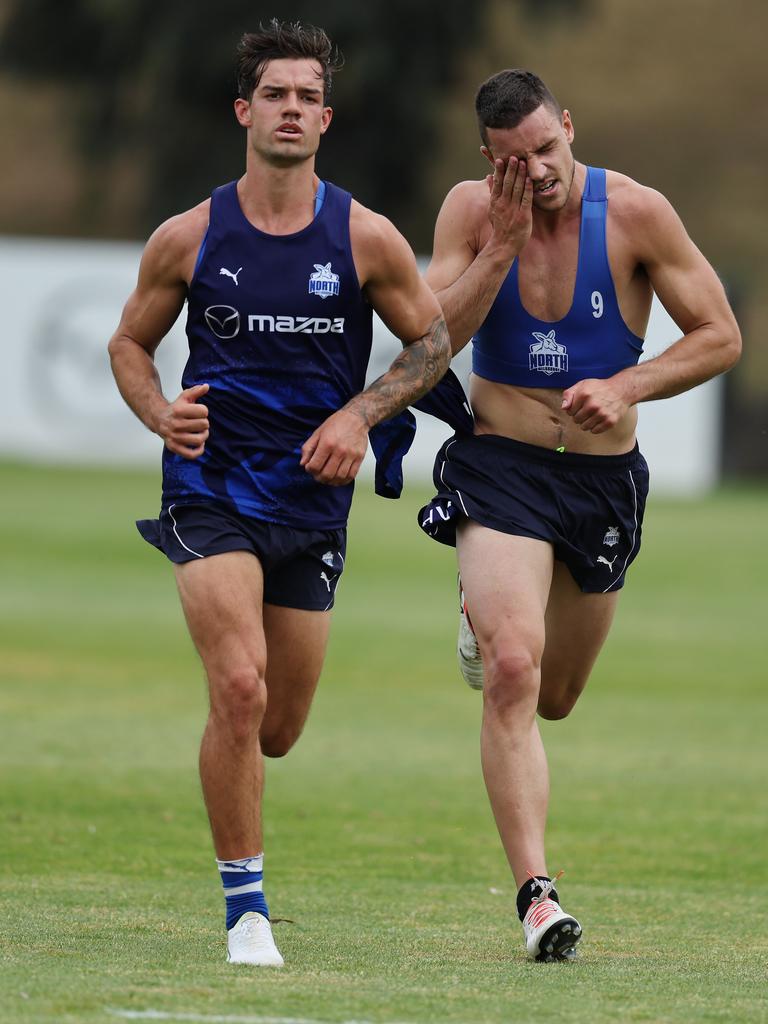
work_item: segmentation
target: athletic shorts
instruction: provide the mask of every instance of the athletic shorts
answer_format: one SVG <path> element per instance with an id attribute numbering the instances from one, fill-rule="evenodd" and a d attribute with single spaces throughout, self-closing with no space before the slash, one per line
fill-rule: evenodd
<path id="1" fill-rule="evenodd" d="M 430 536 L 445 544 L 456 545 L 456 526 L 466 518 L 499 532 L 542 540 L 552 545 L 556 559 L 565 563 L 582 592 L 601 593 L 621 589 L 626 571 L 640 549 L 642 521 L 648 489 L 648 467 L 637 447 L 626 455 L 604 456 L 561 453 L 494 435 L 456 435 L 445 443 L 437 454 L 433 478 L 438 494 L 419 513 L 419 525 Z"/>
<path id="2" fill-rule="evenodd" d="M 143 538 L 160 550 L 174 563 L 182 563 L 230 551 L 244 550 L 253 553 L 261 564 L 264 575 L 264 601 L 271 604 L 307 610 L 328 610 L 333 607 L 336 589 L 343 570 L 346 550 L 346 530 L 300 530 L 243 515 L 215 503 L 170 505 L 162 511 L 159 519 L 137 521 L 136 525 Z"/>

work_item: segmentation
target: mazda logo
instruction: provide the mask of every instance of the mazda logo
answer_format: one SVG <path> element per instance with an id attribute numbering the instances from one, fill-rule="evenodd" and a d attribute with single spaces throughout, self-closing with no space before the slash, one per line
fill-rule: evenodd
<path id="1" fill-rule="evenodd" d="M 206 323 L 216 337 L 223 339 L 232 339 L 238 334 L 240 327 L 240 314 L 236 309 L 228 305 L 216 305 L 207 308 L 204 312 Z"/>

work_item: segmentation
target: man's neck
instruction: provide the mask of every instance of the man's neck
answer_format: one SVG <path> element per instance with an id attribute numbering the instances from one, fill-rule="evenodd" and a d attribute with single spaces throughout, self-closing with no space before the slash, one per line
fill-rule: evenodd
<path id="1" fill-rule="evenodd" d="M 314 200 L 317 189 L 318 180 L 314 172 L 314 158 L 294 165 L 274 166 L 261 161 L 249 160 L 245 175 L 239 180 L 237 188 L 239 202 L 246 218 L 257 228 L 271 234 L 286 234 L 298 231 L 310 224 L 314 216 Z"/>

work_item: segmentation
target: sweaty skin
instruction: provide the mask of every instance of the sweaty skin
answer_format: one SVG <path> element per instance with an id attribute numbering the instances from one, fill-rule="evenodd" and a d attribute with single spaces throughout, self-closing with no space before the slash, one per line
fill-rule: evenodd
<path id="1" fill-rule="evenodd" d="M 483 666 L 483 713 L 480 744 L 483 775 L 501 840 L 518 888 L 533 875 L 548 875 L 544 843 L 549 789 L 547 761 L 536 718 L 566 718 L 582 693 L 611 625 L 620 592 L 583 593 L 564 562 L 556 559 L 553 544 L 527 536 L 502 532 L 466 518 L 457 527 L 457 552 L 462 586 Z M 740 354 L 740 334 L 716 274 L 692 242 L 666 198 L 619 173 L 607 171 L 607 250 L 620 311 L 631 332 L 644 336 L 654 290 L 683 335 L 662 354 L 603 380 L 585 379 L 566 389 L 518 387 L 472 376 L 471 395 L 477 433 L 498 435 L 547 449 L 602 456 L 624 454 L 634 449 L 638 402 L 676 395 L 728 369 Z M 484 321 L 515 258 L 519 257 L 520 299 L 530 315 L 548 323 L 562 319 L 571 307 L 576 279 L 581 203 L 587 168 L 574 161 L 570 148 L 574 135 L 570 114 L 542 104 L 512 129 L 486 129 L 482 151 L 493 170 L 485 180 L 462 182 L 447 195 L 436 224 L 433 258 L 426 276 L 443 306 L 454 353 L 465 346 Z"/>
<path id="2" fill-rule="evenodd" d="M 263 601 L 263 572 L 259 560 L 247 551 L 232 551 L 176 565 L 175 573 L 190 632 L 207 671 L 211 708 L 201 747 L 200 771 L 217 857 L 230 861 L 263 851 L 261 812 L 263 756 L 283 756 L 296 742 L 307 718 L 323 662 L 332 613 L 273 605 Z M 420 276 L 411 248 L 389 221 L 353 201 L 350 214 L 351 247 L 358 281 L 374 309 L 404 345 L 388 372 L 326 419 L 303 444 L 301 464 L 320 484 L 345 485 L 355 478 L 367 448 L 369 427 L 409 406 L 435 384 L 449 366 L 450 344 L 438 300 Z M 209 219 L 210 199 L 163 223 L 149 239 L 141 262 L 137 286 L 128 300 L 109 348 L 114 375 L 123 398 L 148 428 L 161 436 L 168 449 L 188 459 L 199 459 L 216 424 L 204 404 L 209 382 L 187 389 L 170 402 L 162 393 L 153 353 L 183 309 Z M 314 59 L 271 59 L 249 99 L 235 100 L 235 116 L 247 133 L 246 172 L 237 184 L 238 199 L 245 218 L 256 228 L 270 235 L 290 235 L 311 224 L 319 180 L 314 171 L 314 155 L 333 115 L 324 102 L 321 67 Z"/>
<path id="3" fill-rule="evenodd" d="M 676 395 L 731 367 L 740 353 L 740 334 L 717 275 L 688 236 L 675 211 L 662 195 L 617 172 L 607 171 L 607 243 L 610 267 L 622 316 L 632 333 L 644 336 L 654 290 L 684 336 L 662 354 L 604 380 L 584 380 L 567 389 L 527 388 L 493 382 L 472 375 L 471 397 L 478 433 L 499 434 L 542 447 L 594 454 L 620 454 L 635 446 L 636 403 Z M 454 353 L 460 350 L 482 324 L 515 258 L 519 256 L 520 301 L 531 316 L 554 323 L 570 309 L 576 280 L 581 201 L 586 175 L 585 165 L 573 161 L 570 147 L 574 131 L 568 111 L 559 116 L 543 104 L 513 129 L 487 129 L 488 146 L 482 148 L 494 171 L 483 181 L 467 181 L 456 186 L 446 198 L 437 221 L 433 259 L 425 277 L 443 305 Z"/>
<path id="4" fill-rule="evenodd" d="M 412 250 L 393 225 L 385 218 L 352 201 L 350 231 L 354 261 L 360 286 L 381 318 L 405 346 L 387 373 L 326 420 L 305 442 L 300 463 L 319 483 L 344 486 L 355 477 L 365 455 L 369 428 L 407 407 L 437 383 L 450 363 L 450 345 L 439 303 L 420 277 Z M 204 400 L 206 385 L 186 390 L 171 402 L 164 398 L 152 356 L 182 310 L 209 218 L 209 198 L 194 208 L 168 220 L 157 229 L 148 242 L 142 258 L 137 286 L 127 303 L 109 349 L 113 371 L 123 398 L 149 429 L 159 434 L 170 450 L 192 460 L 202 455 L 211 426 Z M 331 108 L 322 105 L 322 92 L 311 60 L 280 60 L 270 63 L 250 102 L 240 98 L 234 103 L 237 119 L 248 135 L 246 173 L 238 183 L 238 200 L 247 219 L 263 232 L 281 236 L 303 230 L 314 218 L 314 199 L 319 181 L 313 170 L 314 154 L 332 118 Z"/>

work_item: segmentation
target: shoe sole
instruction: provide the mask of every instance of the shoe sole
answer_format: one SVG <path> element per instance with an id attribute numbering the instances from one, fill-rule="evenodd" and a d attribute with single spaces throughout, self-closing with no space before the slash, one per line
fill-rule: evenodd
<path id="1" fill-rule="evenodd" d="M 484 683 L 482 660 L 467 658 L 463 653 L 461 645 L 462 634 L 466 630 L 468 634 L 473 634 L 466 611 L 460 574 L 457 579 L 459 594 L 459 612 L 460 616 L 459 637 L 457 645 L 457 656 L 460 672 L 466 684 L 475 691 L 482 691 Z"/>
<path id="2" fill-rule="evenodd" d="M 539 942 L 539 954 L 534 958 L 538 962 L 547 962 L 566 961 L 574 959 L 576 955 L 576 946 L 581 938 L 582 928 L 574 918 L 568 918 L 557 922 L 546 931 Z"/>
<path id="3" fill-rule="evenodd" d="M 468 687 L 476 691 L 482 691 L 484 687 L 484 679 L 482 671 L 482 663 L 480 668 L 479 679 L 473 677 L 473 673 L 477 672 L 477 662 L 466 659 L 459 649 L 457 655 L 460 673 L 464 681 Z"/>
<path id="4" fill-rule="evenodd" d="M 234 965 L 238 965 L 260 967 L 280 967 L 284 966 L 284 961 L 282 958 L 278 960 L 273 959 L 267 960 L 263 960 L 231 959 L 229 954 L 226 959 L 226 962 Z"/>

